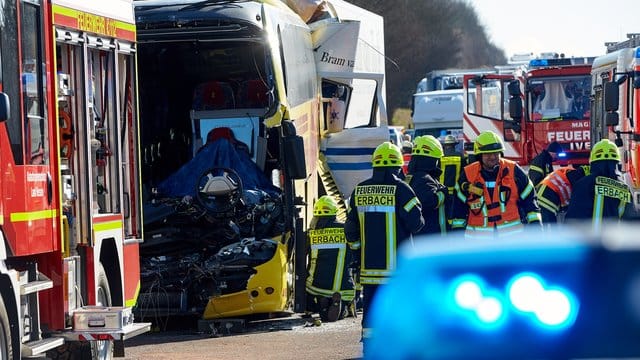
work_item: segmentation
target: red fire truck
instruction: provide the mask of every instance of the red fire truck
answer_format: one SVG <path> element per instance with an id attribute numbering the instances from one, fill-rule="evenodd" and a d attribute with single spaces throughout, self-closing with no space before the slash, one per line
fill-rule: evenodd
<path id="1" fill-rule="evenodd" d="M 503 135 L 505 142 L 505 156 L 524 166 L 528 165 L 532 159 L 552 142 L 556 141 L 562 145 L 566 152 L 560 154 L 559 164 L 588 164 L 590 144 L 589 102 L 590 88 L 590 58 L 573 58 L 555 57 L 547 59 L 534 59 L 524 66 L 517 66 L 511 74 L 465 75 L 464 80 L 465 98 L 463 118 L 463 130 L 467 149 L 472 150 L 472 143 L 480 132 L 490 130 Z"/>
<path id="2" fill-rule="evenodd" d="M 138 247 L 142 239 L 140 194 L 135 52 L 136 33 L 132 2 L 128 0 L 93 1 L 79 0 L 3 0 L 0 20 L 0 200 L 0 359 L 17 359 L 28 357 L 66 358 L 72 356 L 107 358 L 124 355 L 123 340 L 149 330 L 150 324 L 134 323 L 131 308 L 135 304 L 140 285 Z"/>
<path id="3" fill-rule="evenodd" d="M 639 122 L 640 100 L 640 34 L 628 34 L 628 39 L 618 43 L 606 43 L 607 54 L 594 59 L 592 71 L 593 96 L 591 137 L 593 143 L 607 137 L 619 146 L 622 157 L 621 172 L 625 181 L 631 188 L 633 201 L 637 215 L 640 209 L 640 128 Z"/>

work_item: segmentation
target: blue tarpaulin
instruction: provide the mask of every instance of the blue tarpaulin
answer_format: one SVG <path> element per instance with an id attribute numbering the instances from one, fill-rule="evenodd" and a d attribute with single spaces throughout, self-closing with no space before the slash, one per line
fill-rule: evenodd
<path id="1" fill-rule="evenodd" d="M 198 179 L 207 171 L 213 168 L 228 168 L 236 171 L 241 179 L 244 190 L 261 190 L 273 196 L 277 196 L 280 192 L 253 161 L 248 153 L 241 149 L 236 149 L 232 143 L 226 139 L 221 138 L 205 146 L 197 153 L 195 157 L 159 184 L 158 189 L 161 196 L 166 197 L 181 197 L 189 195 L 195 197 L 197 184 Z"/>

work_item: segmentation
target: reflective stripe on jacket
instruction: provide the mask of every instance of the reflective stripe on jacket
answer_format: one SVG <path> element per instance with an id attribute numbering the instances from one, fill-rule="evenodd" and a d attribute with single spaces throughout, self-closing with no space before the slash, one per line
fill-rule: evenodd
<path id="1" fill-rule="evenodd" d="M 498 174 L 495 182 L 485 181 L 481 174 L 481 165 L 479 161 L 464 167 L 465 175 L 469 183 L 483 189 L 483 196 L 478 196 L 470 192 L 465 201 L 469 208 L 466 230 L 467 237 L 493 237 L 493 229 L 497 230 L 500 235 L 521 231 L 523 227 L 518 208 L 519 193 L 514 177 L 515 162 L 505 159 L 500 159 Z"/>
<path id="2" fill-rule="evenodd" d="M 308 230 L 309 252 L 309 256 L 310 260 L 306 282 L 306 289 L 308 293 L 315 295 L 327 297 L 331 297 L 333 293 L 339 292 L 345 301 L 351 301 L 355 295 L 354 284 L 349 272 L 349 264 L 352 260 L 352 255 L 347 242 L 342 224 L 333 221 L 325 224 L 321 227 Z"/>

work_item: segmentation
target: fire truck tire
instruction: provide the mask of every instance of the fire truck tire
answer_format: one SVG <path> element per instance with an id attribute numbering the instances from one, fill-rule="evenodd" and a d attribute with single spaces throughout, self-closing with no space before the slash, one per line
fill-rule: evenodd
<path id="1" fill-rule="evenodd" d="M 112 300 L 110 288 L 106 272 L 102 263 L 99 263 L 97 267 L 97 305 L 106 306 L 112 306 Z"/>
<path id="2" fill-rule="evenodd" d="M 9 319 L 2 296 L 0 296 L 0 359 L 13 359 L 12 342 L 10 327 L 9 323 Z"/>

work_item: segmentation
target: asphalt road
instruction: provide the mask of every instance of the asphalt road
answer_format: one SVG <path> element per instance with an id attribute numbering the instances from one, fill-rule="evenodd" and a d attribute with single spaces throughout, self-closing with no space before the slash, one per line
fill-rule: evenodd
<path id="1" fill-rule="evenodd" d="M 125 360 L 143 360 L 150 359 L 157 360 L 236 359 L 258 359 L 262 360 L 275 359 L 356 359 L 362 357 L 361 330 L 360 318 L 348 318 L 331 323 L 323 323 L 319 326 L 315 326 L 308 320 L 295 315 L 285 318 L 246 322 L 242 333 L 230 332 L 236 328 L 229 323 L 230 330 L 226 331 L 223 324 L 217 334 L 212 331 L 200 331 L 188 329 L 150 332 L 125 341 Z"/>

